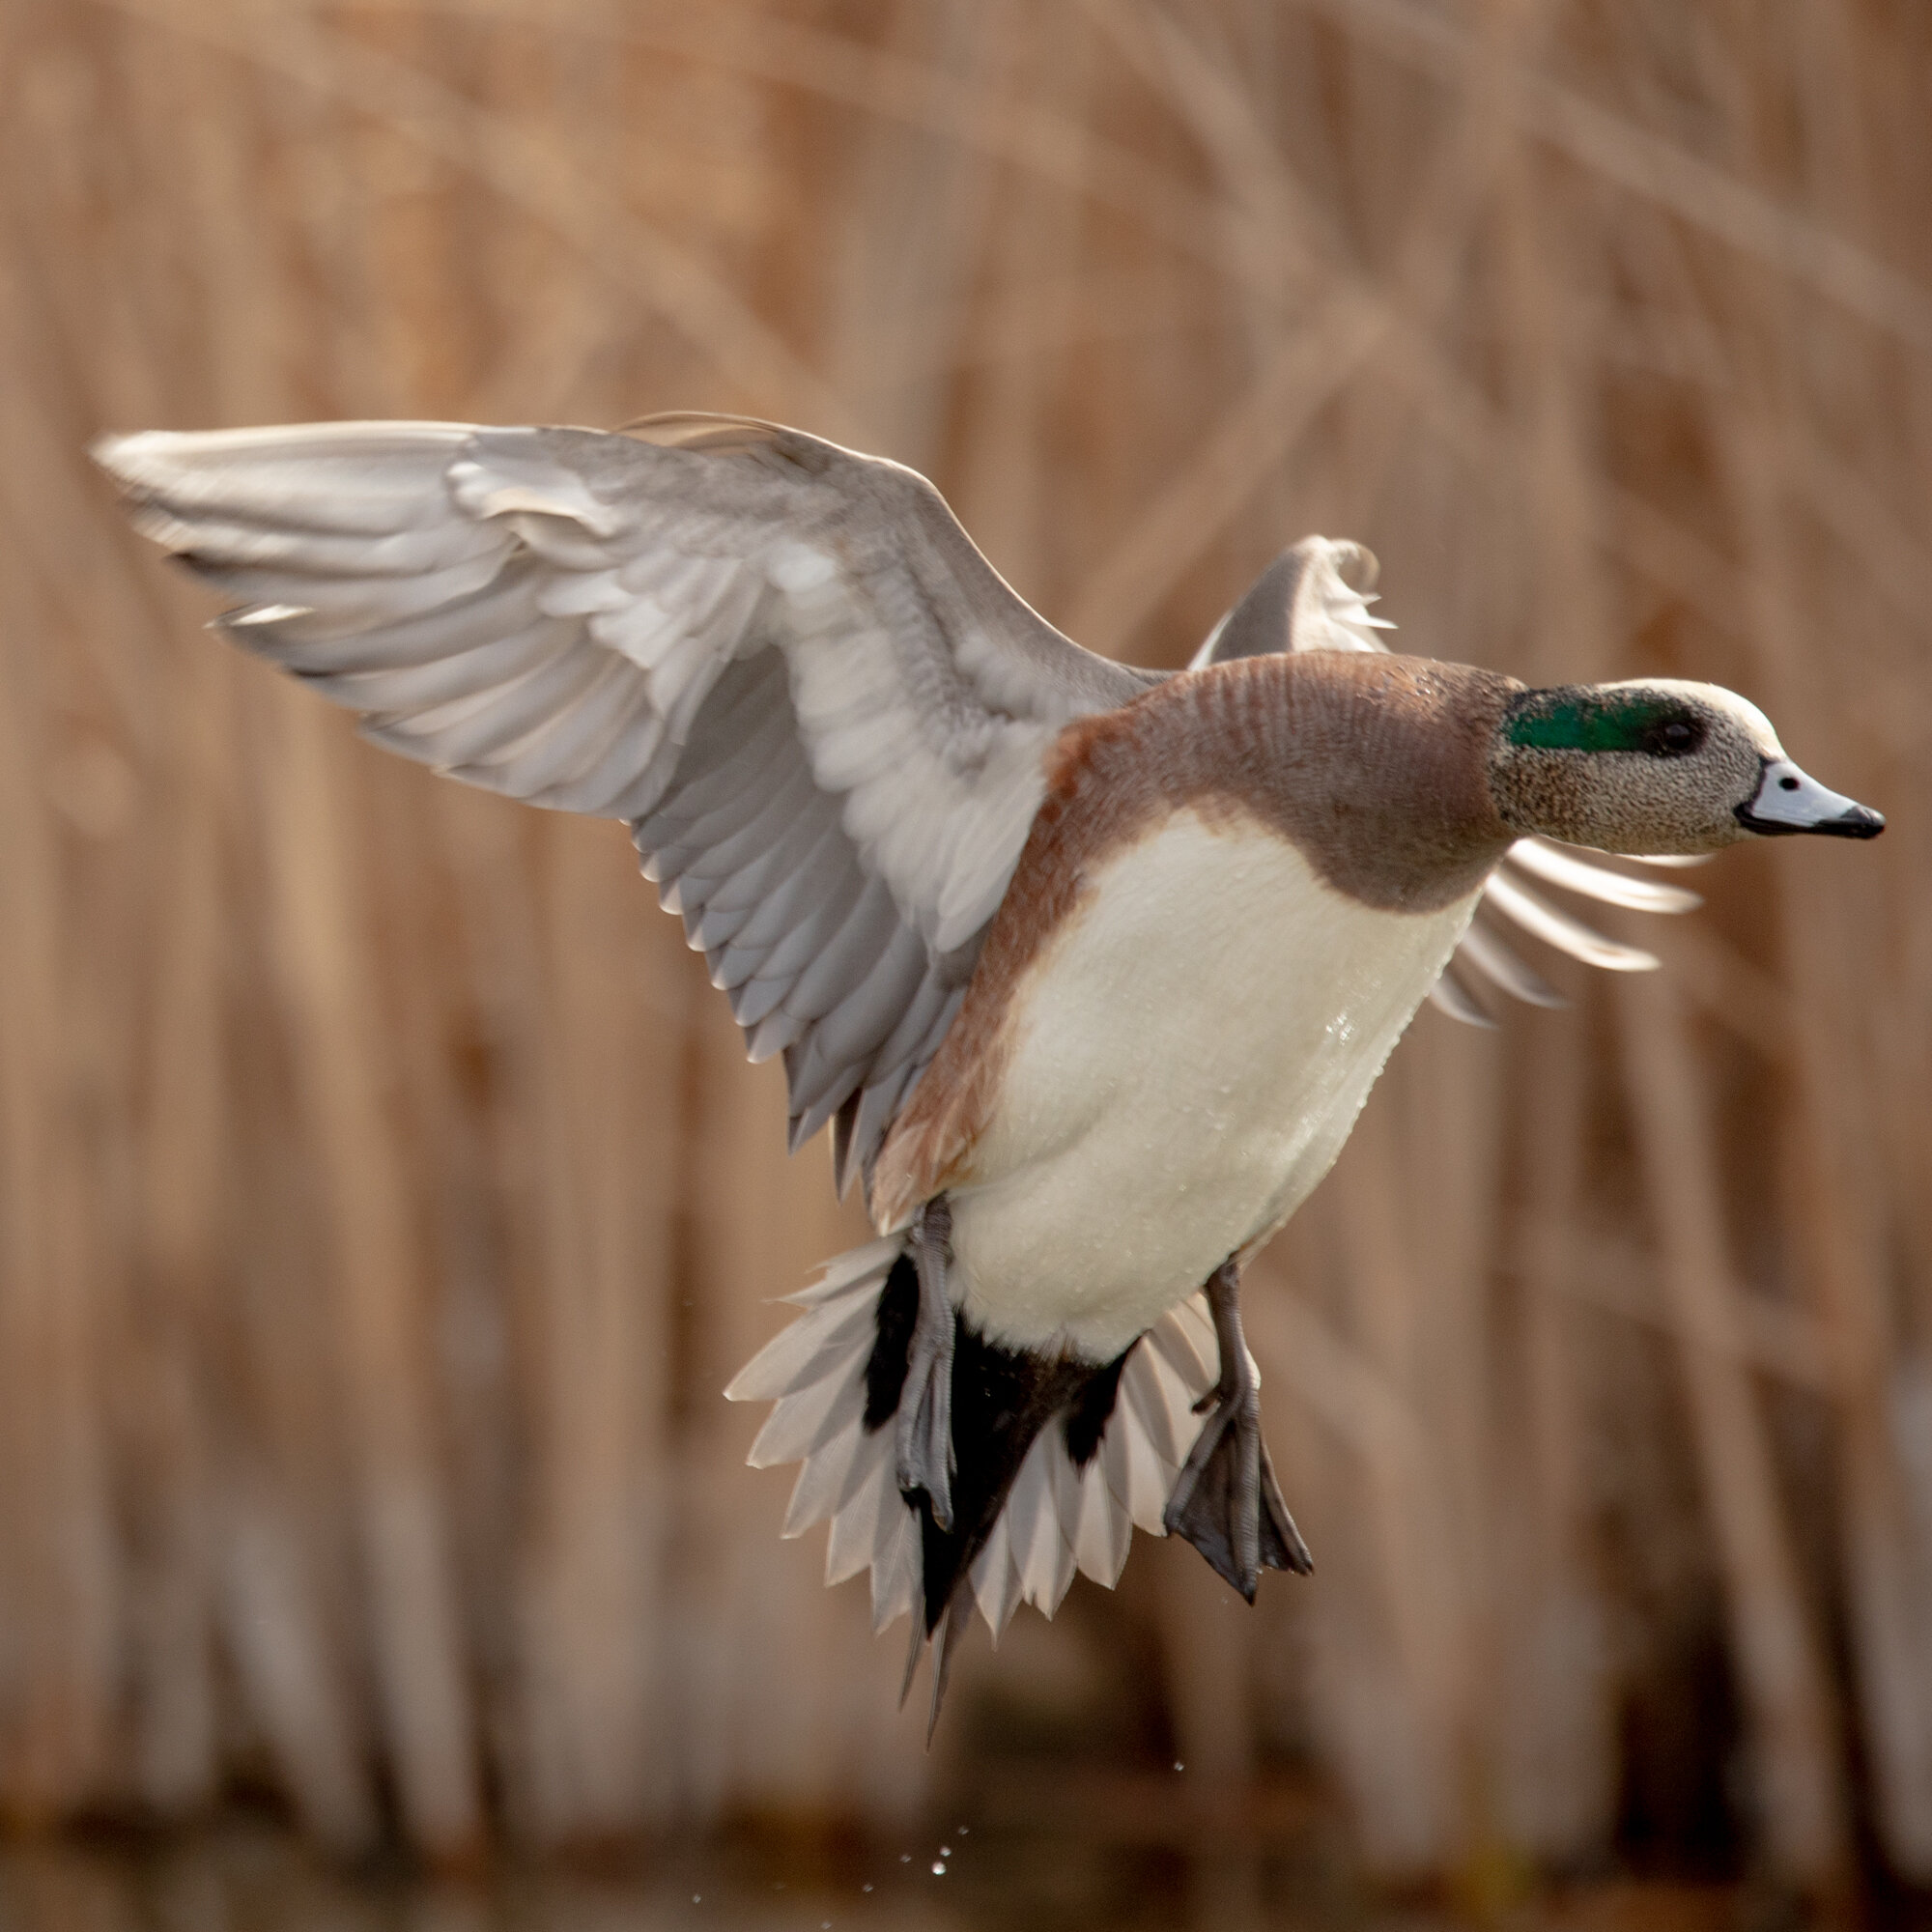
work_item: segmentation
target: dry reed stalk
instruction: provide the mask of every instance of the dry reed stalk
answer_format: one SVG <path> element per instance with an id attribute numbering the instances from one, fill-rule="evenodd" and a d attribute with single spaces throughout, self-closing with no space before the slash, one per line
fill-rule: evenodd
<path id="1" fill-rule="evenodd" d="M 1299 1456 L 1281 1472 L 1299 1520 L 1312 1541 L 1322 1584 L 1310 1605 L 1310 1701 L 1316 1732 L 1349 1799 L 1361 1850 L 1375 1871 L 1395 1878 L 1442 1869 L 1452 1855 L 1460 1823 L 1453 1747 L 1443 1719 L 1443 1664 L 1455 1667 L 1441 1630 L 1432 1622 L 1453 1556 L 1447 1547 L 1448 1500 L 1437 1482 L 1435 1451 L 1408 1396 L 1365 1341 L 1348 1338 L 1280 1280 L 1277 1264 L 1264 1257 L 1249 1271 L 1254 1290 L 1244 1299 L 1245 1322 L 1269 1396 L 1271 1436 L 1319 1422 L 1322 1440 L 1343 1452 Z M 1336 1280 L 1343 1275 L 1340 1214 L 1332 1208 L 1298 1230 L 1296 1275 Z M 1363 1254 L 1356 1244 L 1349 1264 L 1359 1271 Z"/>
<path id="2" fill-rule="evenodd" d="M 404 1817 L 413 1840 L 438 1858 L 468 1857 L 482 1829 L 469 1690 L 461 1669 L 463 1643 L 426 1394 L 425 1342 L 417 1323 L 419 1247 L 401 1183 L 409 1166 L 382 1094 L 388 1049 L 376 1021 L 379 999 L 360 933 L 350 852 L 360 841 L 338 771 L 337 723 L 307 707 L 295 707 L 283 724 L 281 775 L 267 800 L 275 952 L 287 1006 L 302 1104 L 311 1125 L 328 1209 L 346 1376 L 358 1466 L 360 1533 L 369 1584 L 372 1650 Z"/>
<path id="3" fill-rule="evenodd" d="M 210 655 L 192 652 L 176 663 L 189 759 L 162 809 L 172 849 L 165 871 L 137 1122 L 140 1208 L 134 1265 L 146 1349 L 155 1364 L 155 1432 L 140 1460 L 153 1485 L 149 1555 L 138 1587 L 145 1635 L 137 1650 L 137 1787 L 159 1816 L 186 1815 L 205 1806 L 218 1786 L 220 1750 L 214 1650 L 218 1534 L 213 1504 L 214 1452 L 205 1409 L 210 1398 L 203 1341 L 215 1317 L 214 1286 L 232 1279 L 223 1251 L 233 1143 L 225 1117 L 229 1065 L 223 1030 L 221 961 L 209 955 L 232 903 L 222 867 L 225 800 L 213 781 L 234 721 L 224 670 Z"/>
<path id="4" fill-rule="evenodd" d="M 6 910 L 0 921 L 0 964 L 14 1010 L 0 1035 L 0 1204 L 6 1261 L 0 1279 L 0 1358 L 6 1365 L 5 1616 L 12 1637 L 0 1746 L 0 1803 L 20 1823 L 46 1823 L 81 1803 L 106 1768 L 121 1609 L 118 1555 L 108 1522 L 98 1337 L 100 1311 L 86 1254 L 84 1215 L 75 1195 L 86 1160 L 70 1040 L 62 1028 L 63 898 L 48 812 L 37 787 L 44 781 L 31 699 L 36 679 L 23 661 L 27 640 L 55 634 L 26 582 L 9 573 L 11 704 L 0 707 L 0 824 L 5 824 Z"/>
<path id="5" fill-rule="evenodd" d="M 1427 1385 L 1435 1368 L 1422 1346 L 1420 1278 L 1400 1214 L 1394 1090 L 1364 1116 L 1330 1186 L 1350 1289 L 1350 1318 L 1358 1345 L 1410 1416 L 1417 1449 L 1404 1456 L 1378 1455 L 1365 1470 L 1380 1589 L 1377 1616 L 1387 1625 L 1415 1732 L 1414 1758 L 1407 1775 L 1427 1803 L 1409 1829 L 1427 1824 L 1391 1869 L 1428 1870 L 1455 1862 L 1465 1848 L 1464 1770 L 1470 1735 L 1471 1577 L 1458 1546 L 1457 1475 L 1435 1427 Z"/>
<path id="6" fill-rule="evenodd" d="M 955 465 L 960 513 L 973 516 L 976 538 L 1010 582 L 1042 604 L 1055 584 L 1054 530 L 1047 494 L 1053 434 L 1059 414 L 1054 382 L 1060 359 L 1037 352 L 984 372 L 972 388 L 974 404 Z M 986 279 L 994 288 L 1037 287 L 1081 251 L 1082 204 L 1076 193 L 1003 197 L 980 251 Z M 1005 20 L 997 42 L 1007 59 L 1006 100 L 1016 98 L 1015 76 L 1033 92 L 1049 86 L 1075 126 L 1086 125 L 1094 92 L 1093 46 L 1066 16 L 1033 15 L 1015 8 Z M 959 302 L 962 327 L 971 308 Z"/>
<path id="7" fill-rule="evenodd" d="M 532 1237 L 468 1319 L 481 1323 L 475 1343 L 521 1372 L 513 1392 L 497 1368 L 472 1454 L 491 1456 L 486 1430 L 511 1431 L 523 1459 L 494 1476 L 507 1520 L 476 1522 L 482 1588 L 508 1604 L 491 1659 L 502 1678 L 492 1728 L 507 1763 L 506 1806 L 519 1833 L 539 1844 L 609 1841 L 648 1828 L 662 1794 L 653 1658 L 664 1616 L 657 1577 L 664 1536 L 653 1470 L 662 1463 L 670 1196 L 673 1185 L 682 1006 L 656 983 L 665 943 L 625 844 L 607 828 L 525 817 L 492 801 L 489 831 L 439 813 L 460 887 L 463 973 L 481 989 L 485 1074 L 494 1103 L 494 1177 Z M 544 121 L 562 95 L 554 58 L 493 48 L 491 95 L 518 121 Z M 517 232 L 488 238 L 479 281 L 523 290 L 546 285 L 543 238 Z M 608 83 L 580 93 L 572 140 L 594 153 L 614 123 Z M 575 275 L 558 292 L 564 315 L 596 312 Z M 404 16 L 390 28 L 418 36 L 425 24 Z"/>
<path id="8" fill-rule="evenodd" d="M 1587 1202 L 1581 1157 L 1587 1069 L 1580 1040 L 1552 1040 L 1547 1022 L 1514 1065 L 1531 1070 L 1520 1108 L 1525 1197 L 1552 1238 L 1530 1244 L 1509 1353 L 1511 1387 L 1495 1469 L 1504 1557 L 1496 1590 L 1501 1604 L 1501 1680 L 1494 1747 L 1495 1801 L 1499 1827 L 1509 1841 L 1538 1858 L 1564 1861 L 1587 1857 L 1609 1840 L 1613 1822 L 1615 1754 L 1605 1610 L 1588 1570 L 1585 1547 L 1589 1447 L 1583 1400 L 1589 1381 L 1575 1317 L 1561 1292 L 1575 1281 L 1583 1247 L 1572 1232 Z"/>
<path id="9" fill-rule="evenodd" d="M 1637 1242 L 1593 1234 L 1585 1245 L 1569 1227 L 1548 1217 L 1525 1215 L 1513 1261 L 1525 1279 L 1537 1281 L 1546 1292 L 1661 1332 L 1675 1333 L 1678 1319 L 1655 1286 L 1661 1272 L 1657 1257 Z M 1754 1293 L 1738 1299 L 1736 1328 L 1730 1339 L 1744 1367 L 1808 1394 L 1831 1396 L 1836 1388 L 1825 1325 L 1806 1312 Z"/>
<path id="10" fill-rule="evenodd" d="M 312 1126 L 327 1210 L 346 1390 L 355 1432 L 359 1552 L 369 1579 L 372 1660 L 403 1817 L 412 1839 L 436 1859 L 467 1858 L 480 1841 L 482 1820 L 461 1627 L 431 1422 L 424 1412 L 429 1374 L 416 1302 L 420 1295 L 419 1238 L 404 1190 L 413 1164 L 384 1092 L 393 1048 L 382 1034 L 380 982 L 357 922 L 367 901 L 352 878 L 350 849 L 365 843 L 336 767 L 335 722 L 306 707 L 289 707 L 279 721 L 286 762 L 270 780 L 263 804 L 273 954 L 291 1037 L 298 1105 Z M 262 266 L 269 253 L 232 146 L 204 135 L 199 176 L 210 230 L 235 252 L 213 265 L 217 285 L 238 291 L 223 306 L 230 351 L 216 364 L 224 408 L 242 417 L 278 414 L 275 375 L 263 365 L 275 332 L 273 311 L 255 306 L 277 286 Z"/>
<path id="11" fill-rule="evenodd" d="M 1764 1423 L 1738 1362 L 1742 1351 L 1719 1181 L 1710 1162 L 1707 1105 L 1696 1076 L 1694 1051 L 1675 994 L 1662 982 L 1630 980 L 1618 986 L 1625 1069 L 1647 1184 L 1664 1250 L 1665 1275 L 1683 1338 L 1682 1365 L 1704 1493 L 1723 1567 L 1734 1657 L 1752 1739 L 1756 1804 L 1765 1854 L 1782 1874 L 1806 1885 L 1829 1886 L 1841 1878 L 1849 1849 L 1830 1681 L 1800 1583 Z"/>
<path id="12" fill-rule="evenodd" d="M 745 1068 L 739 1034 L 715 997 L 694 1009 L 701 1094 L 691 1208 L 696 1340 L 687 1361 L 694 1387 L 690 1460 L 681 1488 L 684 1643 L 676 1686 L 684 1742 L 682 1803 L 701 1816 L 735 1809 L 832 1817 L 856 1798 L 887 1817 L 916 1808 L 931 1776 L 917 1719 L 895 1720 L 903 1624 L 888 1643 L 871 1639 L 862 1584 L 830 1593 L 822 1585 L 824 1533 L 815 1530 L 790 1546 L 774 1544 L 791 1471 L 753 1476 L 742 1464 L 758 1418 L 716 1401 L 714 1394 L 779 1326 L 781 1313 L 763 1304 L 810 1277 L 819 1262 L 868 1237 L 856 1206 L 833 1202 L 821 1147 L 789 1159 L 774 1124 L 782 1118 L 778 1065 Z"/>
<path id="13" fill-rule="evenodd" d="M 1500 1679 L 1511 1663 L 1496 1578 L 1498 1544 L 1503 1533 L 1497 1504 L 1498 1319 L 1495 1291 L 1503 1146 L 1502 1065 L 1495 1039 L 1433 1013 L 1425 1018 L 1395 1094 L 1403 1103 L 1401 1179 L 1384 1208 L 1402 1218 L 1416 1273 L 1411 1396 L 1435 1445 L 1449 1515 L 1446 1526 L 1462 1648 L 1455 1665 L 1458 1734 L 1455 1740 L 1464 1859 L 1494 1855 L 1503 1824 L 1495 1794 L 1495 1719 Z"/>
<path id="14" fill-rule="evenodd" d="M 326 1850 L 348 1859 L 366 1855 L 378 1841 L 381 1824 L 354 1687 L 341 1668 L 332 1636 L 317 1611 L 326 1592 L 289 1519 L 286 1497 L 242 1471 L 232 1471 L 217 1492 L 222 1628 L 225 1645 L 276 1776 L 302 1825 Z"/>
<path id="15" fill-rule="evenodd" d="M 128 832 L 134 785 L 125 753 L 143 708 L 111 649 L 66 650 L 74 608 L 71 576 L 84 573 L 95 547 L 84 535 L 86 487 L 61 457 L 66 439 L 57 397 L 26 373 L 46 360 L 66 318 L 30 271 L 11 276 L 0 308 L 6 375 L 0 377 L 0 496 L 17 537 L 0 562 L 11 618 L 5 670 L 10 799 L 0 810 L 8 1012 L 0 1024 L 0 1320 L 8 1328 L 1 1396 L 11 1429 L 4 1484 L 11 1662 L 0 1723 L 0 1800 L 19 1817 L 54 1816 L 123 1778 L 117 1653 L 136 1635 L 135 1567 L 117 1534 L 115 1478 L 122 1430 L 156 1414 L 128 1384 L 129 1312 L 124 1256 L 136 1213 L 127 1093 L 136 1003 L 121 942 L 141 900 Z M 87 91 L 70 71 L 24 99 L 24 142 L 57 133 L 88 110 Z M 58 209 L 71 215 L 84 188 L 70 173 L 55 188 Z M 108 575 L 99 593 L 108 604 L 127 582 Z"/>
<path id="16" fill-rule="evenodd" d="M 1784 950 L 1792 985 L 1807 1179 L 1796 1216 L 1837 1391 L 1838 1473 L 1856 1670 L 1875 1773 L 1878 1822 L 1896 1868 L 1919 1880 L 1932 1875 L 1932 1550 L 1911 1515 L 1894 1442 L 1887 1426 L 1891 1317 L 1878 1255 L 1883 1211 L 1865 1177 L 1876 1168 L 1868 1125 L 1846 1100 L 1846 1071 L 1859 1065 L 1860 1048 L 1839 1018 L 1843 1004 L 1857 998 L 1837 936 L 1851 922 L 1832 919 L 1830 909 L 1849 896 L 1836 882 L 1819 877 L 1805 905 L 1788 889 L 1780 895 Z M 1746 420 L 1735 427 L 1728 468 L 1751 565 L 1752 610 L 1772 697 L 1785 716 L 1814 717 L 1820 682 L 1793 622 L 1799 588 L 1789 568 L 1781 439 L 1775 426 Z"/>
<path id="17" fill-rule="evenodd" d="M 497 801 L 444 787 L 434 802 L 455 891 L 456 948 L 466 975 L 464 1000 L 472 1028 L 471 1098 L 485 1197 L 467 1293 L 446 1308 L 443 1358 L 467 1357 L 468 1373 L 451 1375 L 452 1470 L 464 1489 L 471 1575 L 469 1620 L 476 1643 L 486 1734 L 501 1779 L 503 1820 L 518 1836 L 540 1840 L 565 1816 L 575 1781 L 548 1767 L 571 1762 L 569 1714 L 552 1695 L 554 1662 L 540 1607 L 549 1540 L 525 1528 L 533 1496 L 563 1484 L 551 1435 L 558 1422 L 548 1298 L 551 1266 L 574 1253 L 572 1231 L 553 1222 L 576 1211 L 560 1068 L 552 1051 L 545 936 L 539 925 L 538 862 L 548 828 Z"/>
<path id="18" fill-rule="evenodd" d="M 671 1310 L 671 1214 L 682 1168 L 675 1120 L 681 1101 L 683 961 L 632 871 L 623 842 L 574 825 L 555 828 L 545 914 L 552 934 L 547 1005 L 554 1018 L 540 1049 L 552 1067 L 553 1109 L 541 1150 L 552 1244 L 545 1258 L 536 1417 L 537 1480 L 526 1558 L 525 1668 L 534 1835 L 548 1841 L 632 1833 L 657 1817 L 667 1779 L 654 1763 L 664 1731 L 652 1668 L 666 1617 L 659 1574 L 667 1502 L 662 1476 Z"/>
<path id="19" fill-rule="evenodd" d="M 885 450 L 923 472 L 938 468 L 947 450 L 952 368 L 973 316 L 973 272 L 984 247 L 999 182 L 982 158 L 923 128 L 867 116 L 854 129 L 843 156 L 842 213 L 831 225 L 831 260 L 821 355 L 830 381 Z M 937 71 L 952 75 L 957 98 L 978 112 L 998 113 L 989 99 L 1011 35 L 1010 7 L 975 8 L 955 3 L 939 7 L 902 4 L 890 8 L 881 28 L 881 55 L 911 61 L 923 57 Z M 932 359 L 923 378 L 906 369 L 905 348 L 916 336 Z"/>

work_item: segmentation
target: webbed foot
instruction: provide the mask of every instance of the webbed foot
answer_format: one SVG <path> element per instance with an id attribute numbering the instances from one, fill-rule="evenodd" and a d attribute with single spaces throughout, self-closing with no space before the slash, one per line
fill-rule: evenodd
<path id="1" fill-rule="evenodd" d="M 1206 1286 L 1221 1361 L 1219 1381 L 1195 1407 L 1210 1412 L 1174 1487 L 1164 1516 L 1165 1529 L 1193 1543 L 1212 1568 L 1252 1604 L 1263 1567 L 1308 1575 L 1313 1562 L 1282 1497 L 1261 1432 L 1258 1383 L 1246 1348 L 1238 1314 L 1238 1271 L 1230 1260 Z"/>

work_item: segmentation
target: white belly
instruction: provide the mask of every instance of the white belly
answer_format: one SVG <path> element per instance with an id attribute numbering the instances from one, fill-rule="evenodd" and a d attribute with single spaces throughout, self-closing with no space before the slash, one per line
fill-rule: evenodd
<path id="1" fill-rule="evenodd" d="M 1377 912 L 1324 886 L 1295 849 L 1245 821 L 1214 826 L 1188 810 L 1110 863 L 1032 967 L 1013 1000 L 1009 1055 L 995 1112 L 974 1151 L 969 1184 L 952 1188 L 954 1299 L 989 1337 L 1014 1347 L 1072 1346 L 1091 1358 L 1109 1359 L 1234 1254 L 1279 1228 L 1331 1166 L 1388 1054 L 1456 946 L 1477 896 L 1426 916 Z"/>

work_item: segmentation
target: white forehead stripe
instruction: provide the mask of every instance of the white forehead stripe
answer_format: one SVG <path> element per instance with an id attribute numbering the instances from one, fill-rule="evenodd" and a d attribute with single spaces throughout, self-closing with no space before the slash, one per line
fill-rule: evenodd
<path id="1" fill-rule="evenodd" d="M 1678 696 L 1729 715 L 1767 757 L 1781 758 L 1787 756 L 1770 721 L 1758 708 L 1726 688 L 1690 680 L 1642 677 L 1618 681 L 1598 688 L 1608 690 L 1644 690 Z"/>

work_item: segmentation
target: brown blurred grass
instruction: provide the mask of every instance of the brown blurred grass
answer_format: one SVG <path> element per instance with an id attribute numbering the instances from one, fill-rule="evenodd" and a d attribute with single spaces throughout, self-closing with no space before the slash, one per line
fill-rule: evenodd
<path id="1" fill-rule="evenodd" d="M 1116 1766 L 1183 1759 L 1203 1803 L 1311 1762 L 1344 1793 L 1365 1858 L 1390 1875 L 1586 1864 L 1613 1846 L 1738 1857 L 1808 1886 L 1840 1884 L 1860 1852 L 1932 1882 L 1931 893 L 1912 805 L 1926 769 L 1932 341 L 1926 21 L 1902 1 L 1779 10 L 1584 0 L 770 4 L 0 0 L 6 263 L 0 305 L 0 1802 L 15 1820 L 197 1812 L 239 1781 L 270 1784 L 325 1842 L 365 1845 L 388 1814 L 425 1851 L 600 1839 L 745 1813 L 891 1819 L 936 1790 L 1000 1789 L 1020 1738 Z M 1142 1542 L 1123 1583 L 972 1658 L 936 1760 L 893 1712 L 896 1653 L 777 1530 L 783 1484 L 738 1467 L 751 1427 L 714 1393 L 775 1322 L 761 1304 L 855 1234 L 813 1151 L 786 1164 L 773 1069 L 753 1070 L 612 828 L 520 811 L 370 753 L 325 709 L 195 633 L 207 607 L 127 536 L 80 450 L 98 429 L 380 414 L 613 423 L 667 407 L 750 410 L 889 453 L 930 472 L 1011 581 L 1086 643 L 1174 664 L 1282 542 L 1312 528 L 1374 545 L 1403 646 L 1546 680 L 1664 672 L 1723 680 L 1765 703 L 1806 766 L 1896 815 L 1882 844 L 1727 855 L 1651 982 L 1563 982 L 1577 1003 L 1479 1037 L 1424 1014 L 1331 1181 L 1273 1254 L 1252 1317 L 1279 1463 L 1321 1572 L 1241 1615 L 1189 1554 Z"/>

